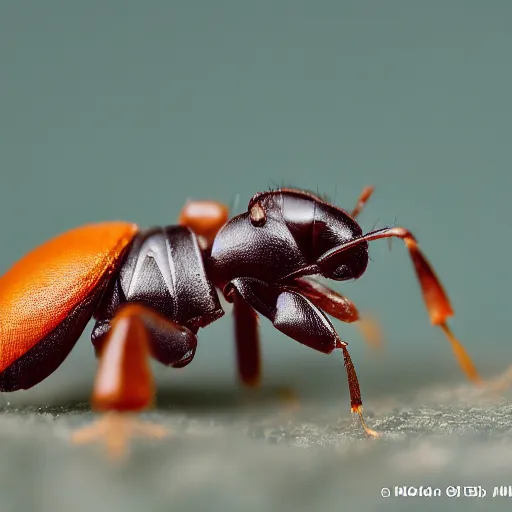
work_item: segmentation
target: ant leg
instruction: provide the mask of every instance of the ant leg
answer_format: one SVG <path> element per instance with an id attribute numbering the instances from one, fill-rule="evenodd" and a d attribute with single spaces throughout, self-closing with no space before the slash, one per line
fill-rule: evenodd
<path id="1" fill-rule="evenodd" d="M 359 197 L 355 207 L 352 211 L 351 214 L 352 217 L 355 218 L 360 214 L 368 200 L 369 200 L 374 190 L 374 186 L 366 186 L 362 191 Z"/>
<path id="2" fill-rule="evenodd" d="M 362 334 L 365 341 L 372 349 L 380 349 L 382 346 L 382 338 L 380 326 L 371 317 L 366 317 L 362 319 L 355 305 L 351 300 L 328 287 L 311 277 L 305 277 L 294 279 L 297 286 L 289 287 L 305 296 L 316 306 L 328 314 L 337 319 L 346 323 L 358 322 L 357 324 Z"/>
<path id="3" fill-rule="evenodd" d="M 180 225 L 189 227 L 198 237 L 200 243 L 201 249 L 206 250 L 210 248 L 217 233 L 220 229 L 227 221 L 229 216 L 229 212 L 227 207 L 221 203 L 210 201 L 188 201 L 181 210 L 178 222 Z"/>
<path id="4" fill-rule="evenodd" d="M 248 278 L 239 278 L 232 281 L 226 286 L 225 293 L 228 299 L 236 292 L 247 301 L 249 305 L 268 318 L 277 329 L 298 342 L 323 353 L 330 354 L 336 349 L 341 350 L 343 354 L 348 381 L 352 411 L 358 414 L 365 432 L 372 437 L 377 437 L 378 433 L 367 427 L 362 414 L 362 402 L 359 384 L 353 363 L 346 347 L 347 343 L 340 340 L 332 324 L 322 311 L 306 298 L 296 292 L 276 287 L 271 287 L 260 281 Z"/>
<path id="5" fill-rule="evenodd" d="M 239 293 L 234 289 L 232 295 L 234 319 L 237 360 L 238 371 L 239 377 L 243 384 L 249 387 L 258 387 L 260 383 L 261 373 L 261 363 L 258 322 L 258 317 L 253 308 L 249 306 Z"/>
<path id="6" fill-rule="evenodd" d="M 366 316 L 358 325 L 364 338 L 373 349 L 378 349 L 382 348 L 382 335 L 380 327 L 375 319 L 370 317 Z M 363 189 L 351 214 L 354 219 L 359 216 L 368 201 L 373 194 L 374 190 L 374 186 L 365 186 Z"/>
<path id="7" fill-rule="evenodd" d="M 96 347 L 99 358 L 99 364 L 91 400 L 92 408 L 99 412 L 106 413 L 98 422 L 74 433 L 72 441 L 78 444 L 89 443 L 100 439 L 104 441 L 110 455 L 117 458 L 125 455 L 130 438 L 140 436 L 161 438 L 168 434 L 165 428 L 156 425 L 148 424 L 137 419 L 136 414 L 152 406 L 155 394 L 155 387 L 149 364 L 149 357 L 152 356 L 174 366 L 182 366 L 190 362 L 195 352 L 196 338 L 190 331 L 167 320 L 152 310 L 141 305 L 128 304 L 122 306 L 113 318 L 110 330 L 99 342 Z M 161 340 L 168 341 L 167 346 Z"/>
<path id="8" fill-rule="evenodd" d="M 332 264 L 331 260 L 344 251 L 360 244 L 380 239 L 395 237 L 403 239 L 407 247 L 419 281 L 427 310 L 432 324 L 440 327 L 449 341 L 460 366 L 469 379 L 477 383 L 483 382 L 470 357 L 462 345 L 452 332 L 446 322 L 447 318 L 454 314 L 450 301 L 432 267 L 420 249 L 416 239 L 407 229 L 400 227 L 395 227 L 378 230 L 359 237 L 343 244 L 328 251 L 318 259 L 317 264 L 320 269 L 327 264 Z"/>
<path id="9" fill-rule="evenodd" d="M 233 303 L 234 320 L 238 375 L 242 384 L 249 388 L 255 389 L 259 387 L 261 382 L 261 358 L 258 321 L 258 316 L 255 310 L 251 307 L 234 287 L 230 291 L 229 298 Z M 287 405 L 289 409 L 297 409 L 299 405 L 299 400 L 295 392 L 289 388 L 284 388 L 279 391 L 279 396 Z"/>

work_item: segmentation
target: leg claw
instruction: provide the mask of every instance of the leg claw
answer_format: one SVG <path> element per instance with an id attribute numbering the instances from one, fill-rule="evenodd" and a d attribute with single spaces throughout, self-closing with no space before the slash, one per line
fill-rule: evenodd
<path id="1" fill-rule="evenodd" d="M 286 412 L 291 412 L 298 411 L 301 407 L 301 402 L 299 397 L 293 389 L 285 387 L 286 388 L 281 388 L 278 392 L 279 399 L 283 402 Z"/>
<path id="2" fill-rule="evenodd" d="M 512 385 L 512 366 L 511 366 L 500 375 L 487 382 L 488 391 L 496 393 L 502 393 L 510 389 Z"/>
<path id="3" fill-rule="evenodd" d="M 92 424 L 75 431 L 71 438 L 72 444 L 90 444 L 96 442 L 103 442 L 107 451 L 108 456 L 113 459 L 120 459 L 124 458 L 128 455 L 130 442 L 134 437 L 153 438 L 160 439 L 165 437 L 169 434 L 168 430 L 159 425 L 145 422 L 135 415 L 126 413 L 108 413 L 103 416 Z"/>

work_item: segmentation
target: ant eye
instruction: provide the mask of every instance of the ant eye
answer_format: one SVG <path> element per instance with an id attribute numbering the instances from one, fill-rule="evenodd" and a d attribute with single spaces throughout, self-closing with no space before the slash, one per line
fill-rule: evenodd
<path id="1" fill-rule="evenodd" d="M 251 208 L 249 213 L 250 215 L 250 220 L 253 226 L 260 227 L 264 225 L 266 221 L 266 214 L 263 208 L 260 203 L 255 203 Z"/>

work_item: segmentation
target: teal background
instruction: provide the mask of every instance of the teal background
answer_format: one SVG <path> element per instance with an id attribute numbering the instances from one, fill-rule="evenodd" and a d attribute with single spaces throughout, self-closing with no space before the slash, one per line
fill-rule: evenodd
<path id="1" fill-rule="evenodd" d="M 280 185 L 291 185 L 329 194 L 338 205 L 351 209 L 363 185 L 374 184 L 377 189 L 360 220 L 365 230 L 396 223 L 415 233 L 451 296 L 457 315 L 451 324 L 486 376 L 505 369 L 512 360 L 510 344 L 510 156 L 512 70 L 510 63 L 512 37 L 510 1 L 442 1 L 231 1 L 11 2 L 0 3 L 0 271 L 5 271 L 19 256 L 50 237 L 79 224 L 108 219 L 126 219 L 144 226 L 174 222 L 186 198 L 213 198 L 243 208 L 253 193 Z M 335 322 L 343 339 L 348 340 L 364 391 L 390 386 L 396 380 L 448 378 L 463 379 L 440 332 L 430 327 L 405 248 L 396 240 L 390 254 L 386 241 L 372 244 L 372 264 L 359 282 L 335 286 L 349 295 L 363 311 L 375 314 L 384 327 L 387 350 L 379 356 L 369 355 L 356 328 Z M 155 368 L 161 385 L 171 390 L 181 386 L 236 385 L 230 319 L 229 315 L 202 332 L 196 360 L 184 371 Z M 339 358 L 322 356 L 291 341 L 262 321 L 266 382 L 300 382 L 310 372 L 319 388 L 326 373 L 342 372 Z M 31 392 L 9 395 L 8 400 L 49 402 L 66 393 L 89 393 L 95 368 L 88 330 L 59 371 Z M 346 399 L 345 378 L 340 373 L 339 400 Z"/>

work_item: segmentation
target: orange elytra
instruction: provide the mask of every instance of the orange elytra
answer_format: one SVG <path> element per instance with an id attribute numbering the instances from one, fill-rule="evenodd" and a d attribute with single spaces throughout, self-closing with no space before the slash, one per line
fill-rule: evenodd
<path id="1" fill-rule="evenodd" d="M 26 353 L 53 330 L 82 302 L 100 285 L 104 277 L 115 269 L 117 261 L 139 229 L 135 224 L 124 222 L 107 222 L 88 225 L 68 231 L 44 243 L 27 254 L 9 269 L 0 279 L 0 371 L 4 370 Z"/>

